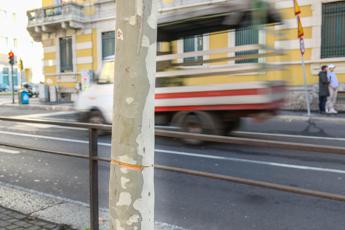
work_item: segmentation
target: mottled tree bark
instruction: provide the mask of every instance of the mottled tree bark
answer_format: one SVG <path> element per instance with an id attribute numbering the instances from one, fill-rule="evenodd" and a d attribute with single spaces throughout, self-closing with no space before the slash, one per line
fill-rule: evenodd
<path id="1" fill-rule="evenodd" d="M 115 72 L 112 147 L 112 159 L 110 177 L 109 207 L 110 211 L 110 230 L 154 230 L 154 224 L 154 99 L 156 60 L 157 20 L 157 0 L 116 0 L 116 16 L 117 24 L 115 33 L 116 37 Z"/>

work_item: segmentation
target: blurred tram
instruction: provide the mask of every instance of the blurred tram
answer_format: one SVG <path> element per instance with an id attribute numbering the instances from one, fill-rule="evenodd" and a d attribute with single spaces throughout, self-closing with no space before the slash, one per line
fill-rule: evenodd
<path id="1" fill-rule="evenodd" d="M 280 36 L 273 28 L 280 20 L 279 14 L 265 1 L 256 1 L 244 0 L 240 1 L 227 0 L 223 1 L 202 1 L 196 4 L 182 5 L 168 8 L 163 6 L 160 12 L 158 28 L 158 48 L 156 82 L 155 107 L 156 125 L 170 125 L 183 131 L 210 134 L 224 135 L 239 127 L 242 117 L 251 117 L 261 119 L 274 115 L 281 107 L 284 102 L 285 86 L 282 68 L 279 64 L 279 58 L 282 54 L 281 50 L 267 45 L 265 41 L 260 41 L 259 34 L 267 36 Z M 94 84 L 91 88 L 80 94 L 76 102 L 77 109 L 81 111 L 83 119 L 93 122 L 106 122 L 111 123 L 112 115 L 112 86 L 106 86 L 112 84 L 114 79 L 114 59 L 110 58 L 104 65 L 98 76 L 98 84 Z M 236 33 L 235 46 L 217 46 L 209 49 L 201 48 L 205 40 L 213 40 L 215 44 L 222 38 L 230 36 Z M 195 144 L 195 140 L 184 140 Z"/>

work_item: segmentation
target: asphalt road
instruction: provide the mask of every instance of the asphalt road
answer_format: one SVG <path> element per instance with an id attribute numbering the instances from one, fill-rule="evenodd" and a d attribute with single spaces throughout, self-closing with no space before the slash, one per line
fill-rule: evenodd
<path id="1" fill-rule="evenodd" d="M 156 197 L 156 217 L 158 221 L 176 225 L 192 230 L 223 230 L 227 229 L 242 230 L 256 229 L 263 230 L 271 229 L 278 230 L 345 230 L 345 203 L 326 200 L 237 184 L 157 170 L 155 175 Z M 345 194 L 345 157 L 329 154 L 300 152 L 281 149 L 259 148 L 248 146 L 236 146 L 216 144 L 209 144 L 197 147 L 186 146 L 175 140 L 157 139 L 155 158 L 157 164 L 166 165 L 255 179 L 335 193 Z M 76 159 L 68 159 L 36 152 L 8 148 L 0 146 L 0 181 L 46 193 L 88 203 L 88 162 Z M 261 124 L 246 120 L 239 135 L 258 133 L 261 138 L 285 140 L 341 146 L 345 146 L 345 121 L 335 119 L 316 121 L 311 124 L 302 119 L 275 119 Z M 84 154 L 88 154 L 87 132 L 83 130 L 69 129 L 45 125 L 35 125 L 4 122 L 0 122 L 0 143 L 11 143 Z M 47 111 L 21 111 L 17 109 L 0 108 L 0 116 L 5 115 L 50 119 L 73 119 L 73 114 L 51 114 L 47 116 Z M 109 166 L 103 162 L 99 167 L 100 183 L 100 203 L 103 208 L 107 206 Z M 99 141 L 99 151 L 101 156 L 110 156 L 110 136 L 102 136 Z M 272 133 L 274 136 L 266 136 L 261 133 Z M 307 136 L 302 139 L 295 136 Z"/>

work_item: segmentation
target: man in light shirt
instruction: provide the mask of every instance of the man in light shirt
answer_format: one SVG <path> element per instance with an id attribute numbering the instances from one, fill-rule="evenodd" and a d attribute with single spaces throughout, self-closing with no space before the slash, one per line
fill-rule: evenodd
<path id="1" fill-rule="evenodd" d="M 331 63 L 328 67 L 329 70 L 328 75 L 328 79 L 330 83 L 329 86 L 329 93 L 330 95 L 327 100 L 326 108 L 326 112 L 329 113 L 333 114 L 337 114 L 337 111 L 335 110 L 335 106 L 337 98 L 338 90 L 339 86 L 339 82 L 335 73 L 334 70 L 336 66 L 332 64 Z"/>

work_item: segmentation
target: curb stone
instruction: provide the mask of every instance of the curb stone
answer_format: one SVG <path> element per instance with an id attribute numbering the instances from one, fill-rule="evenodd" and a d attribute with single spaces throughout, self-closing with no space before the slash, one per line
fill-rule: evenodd
<path id="1" fill-rule="evenodd" d="M 282 114 L 272 118 L 275 119 L 291 121 L 295 120 L 306 121 L 325 121 L 334 122 L 345 123 L 345 117 L 324 116 L 317 116 L 313 115 L 309 117 L 305 115 Z"/>
<path id="2" fill-rule="evenodd" d="M 44 105 L 36 104 L 38 105 L 33 104 L 29 105 L 9 104 L 3 104 L 0 106 L 4 107 L 8 107 L 12 108 L 14 107 L 29 110 L 39 110 L 56 111 L 73 111 L 73 106 L 71 105 Z"/>

